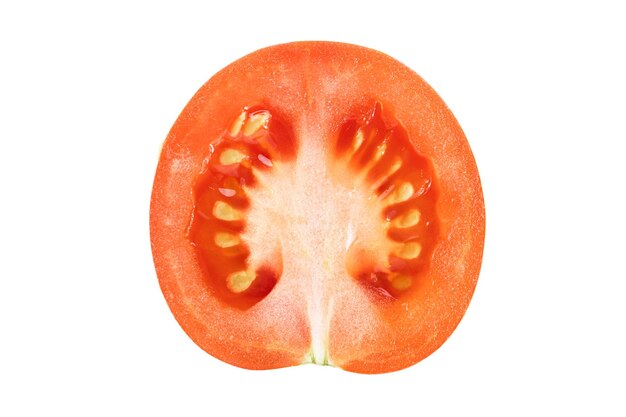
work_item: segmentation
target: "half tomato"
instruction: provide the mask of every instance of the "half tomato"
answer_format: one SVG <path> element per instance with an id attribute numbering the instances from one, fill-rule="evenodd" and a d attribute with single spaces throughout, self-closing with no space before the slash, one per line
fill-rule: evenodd
<path id="1" fill-rule="evenodd" d="M 482 257 L 485 222 L 483 198 L 477 168 L 462 130 L 440 97 L 413 71 L 385 54 L 358 46 L 325 42 L 301 42 L 268 47 L 240 59 L 213 76 L 188 103 L 165 141 L 155 177 L 150 216 L 151 242 L 158 279 L 167 302 L 184 331 L 203 349 L 219 359 L 244 368 L 267 369 L 310 363 L 331 364 L 353 372 L 378 373 L 409 367 L 432 353 L 449 337 L 465 313 L 476 285 Z"/>

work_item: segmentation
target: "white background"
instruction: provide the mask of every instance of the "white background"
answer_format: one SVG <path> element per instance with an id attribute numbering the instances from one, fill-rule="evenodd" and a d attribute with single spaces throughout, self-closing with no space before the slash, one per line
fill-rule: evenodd
<path id="1" fill-rule="evenodd" d="M 118 2 L 2 2 L 0 18 L 0 415 L 181 415 L 426 415 L 626 415 L 625 235 L 626 49 L 625 13 L 614 2 L 520 2 L 518 6 L 479 2 L 284 2 L 187 2 Z M 442 348 L 414 367 L 387 375 L 365 376 L 313 365 L 264 372 L 245 371 L 225 364 L 204 353 L 187 338 L 172 317 L 159 290 L 151 259 L 148 229 L 149 198 L 160 145 L 185 103 L 210 76 L 232 61 L 265 45 L 310 39 L 356 43 L 383 51 L 413 68 L 435 88 L 456 115 L 473 148 L 483 182 L 487 212 L 487 235 L 482 274 L 472 304 L 456 332 Z"/>

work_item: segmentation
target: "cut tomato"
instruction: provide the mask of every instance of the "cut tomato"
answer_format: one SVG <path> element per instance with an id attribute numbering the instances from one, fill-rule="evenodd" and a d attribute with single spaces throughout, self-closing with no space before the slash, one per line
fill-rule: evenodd
<path id="1" fill-rule="evenodd" d="M 238 60 L 211 78 L 189 102 L 165 141 L 154 181 L 150 220 L 152 251 L 160 285 L 170 308 L 183 329 L 203 349 L 219 359 L 244 368 L 267 369 L 310 363 L 331 364 L 353 372 L 380 373 L 405 368 L 427 357 L 448 338 L 466 311 L 476 284 L 482 258 L 485 224 L 483 199 L 477 168 L 461 128 L 438 95 L 415 72 L 380 52 L 352 45 L 324 42 L 300 42 L 265 48 Z"/>

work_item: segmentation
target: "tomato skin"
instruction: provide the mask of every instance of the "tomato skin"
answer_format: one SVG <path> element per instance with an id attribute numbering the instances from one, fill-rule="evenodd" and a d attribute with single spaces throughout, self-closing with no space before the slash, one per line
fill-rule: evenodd
<path id="1" fill-rule="evenodd" d="M 358 46 L 326 42 L 299 42 L 266 48 L 242 58 L 213 76 L 189 102 L 166 139 L 156 173 L 151 203 L 150 228 L 153 256 L 160 285 L 170 308 L 181 326 L 200 347 L 223 361 L 248 369 L 268 369 L 296 365 L 310 360 L 312 318 L 305 302 L 312 295 L 305 293 L 289 293 L 278 286 L 263 302 L 243 311 L 223 302 L 206 282 L 187 234 L 195 204 L 192 191 L 211 142 L 222 136 L 233 117 L 246 107 L 257 106 L 271 109 L 280 119 L 289 121 L 296 138 L 318 141 L 324 148 L 336 137 L 347 117 L 366 113 L 375 101 L 381 103 L 390 124 L 401 122 L 416 150 L 430 161 L 437 176 L 438 198 L 439 238 L 433 252 L 427 280 L 422 291 L 409 298 L 393 303 L 364 307 L 361 299 L 329 295 L 333 300 L 333 314 L 329 317 L 328 354 L 333 364 L 349 371 L 364 373 L 389 372 L 411 366 L 434 352 L 450 335 L 464 315 L 475 288 L 482 259 L 485 225 L 484 202 L 477 168 L 465 136 L 452 114 L 436 93 L 413 71 L 382 53 Z M 366 308 L 363 321 L 353 319 Z"/>

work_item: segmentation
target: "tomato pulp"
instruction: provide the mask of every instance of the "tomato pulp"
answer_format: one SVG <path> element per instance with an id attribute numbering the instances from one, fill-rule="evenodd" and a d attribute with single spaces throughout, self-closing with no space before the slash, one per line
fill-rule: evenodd
<path id="1" fill-rule="evenodd" d="M 170 309 L 184 330 L 203 350 L 228 363 L 251 369 L 269 369 L 311 362 L 334 365 L 353 372 L 377 373 L 403 369 L 427 357 L 448 338 L 465 313 L 476 284 L 482 258 L 485 222 L 483 197 L 476 164 L 462 130 L 439 96 L 412 70 L 380 52 L 358 46 L 327 42 L 299 42 L 265 48 L 238 60 L 215 75 L 197 92 L 179 117 L 164 143 L 154 182 L 150 220 L 152 250 L 159 282 Z"/>

